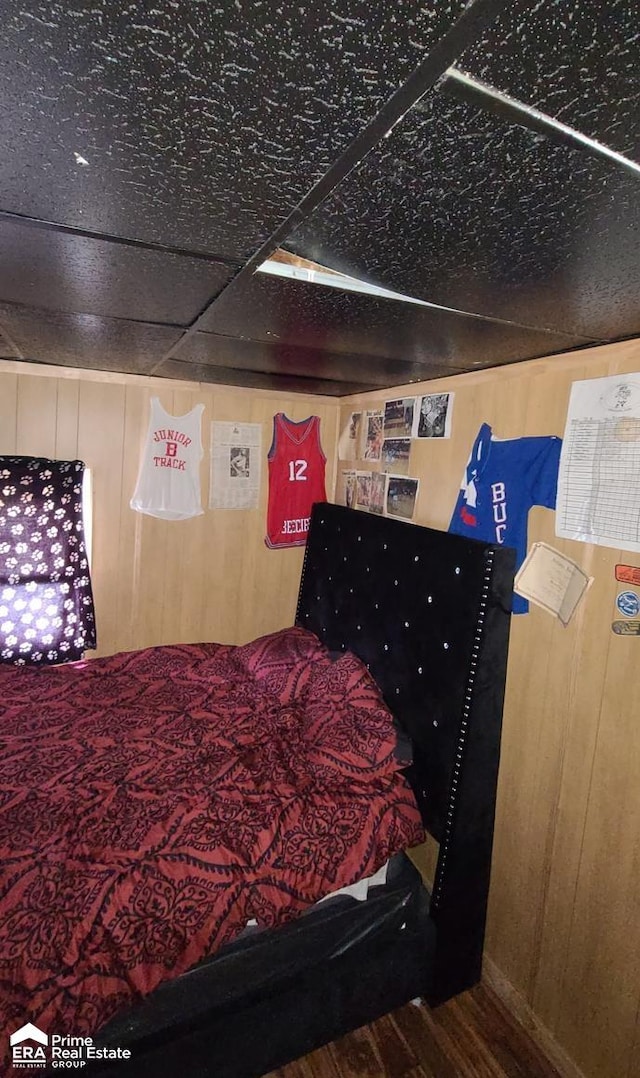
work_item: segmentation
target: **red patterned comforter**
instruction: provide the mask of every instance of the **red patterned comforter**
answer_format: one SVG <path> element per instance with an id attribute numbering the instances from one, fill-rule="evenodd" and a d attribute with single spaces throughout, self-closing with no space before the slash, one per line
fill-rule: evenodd
<path id="1" fill-rule="evenodd" d="M 160 647 L 48 670 L 0 668 L 0 1005 L 5 1033 L 30 1020 L 49 1033 L 85 1035 L 97 1029 L 133 997 L 141 997 L 234 938 L 252 917 L 262 926 L 280 925 L 329 892 L 374 872 L 390 855 L 423 839 L 415 801 L 395 762 L 392 721 L 362 662 L 347 654 L 334 663 L 312 634 L 293 628 L 239 648 L 214 644 Z"/>

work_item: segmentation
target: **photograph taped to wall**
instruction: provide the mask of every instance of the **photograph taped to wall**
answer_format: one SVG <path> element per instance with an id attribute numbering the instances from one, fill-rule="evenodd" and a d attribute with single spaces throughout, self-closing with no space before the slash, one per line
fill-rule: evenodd
<path id="1" fill-rule="evenodd" d="M 369 509 L 370 505 L 371 483 L 371 472 L 356 472 L 356 508 L 361 509 Z"/>
<path id="2" fill-rule="evenodd" d="M 343 471 L 344 493 L 344 503 L 347 508 L 355 508 L 356 504 L 356 471 Z"/>
<path id="3" fill-rule="evenodd" d="M 338 455 L 340 460 L 353 461 L 359 459 L 360 451 L 360 434 L 362 422 L 362 412 L 353 412 L 349 416 L 340 434 L 338 448 Z"/>
<path id="4" fill-rule="evenodd" d="M 417 399 L 417 406 L 415 410 L 412 434 L 413 438 L 450 438 L 451 434 L 452 415 L 454 394 L 450 393 L 424 395 Z"/>
<path id="5" fill-rule="evenodd" d="M 384 417 L 382 411 L 367 411 L 365 414 L 363 427 L 364 445 L 363 460 L 380 461 L 383 439 L 383 433 Z"/>
<path id="6" fill-rule="evenodd" d="M 229 472 L 230 478 L 245 478 L 249 475 L 250 469 L 250 458 L 251 450 L 247 445 L 242 447 L 231 447 L 229 453 L 230 470 Z"/>
<path id="7" fill-rule="evenodd" d="M 382 472 L 372 472 L 371 477 L 370 502 L 369 512 L 379 515 L 384 515 L 386 491 L 388 477 L 386 473 Z"/>
<path id="8" fill-rule="evenodd" d="M 253 509 L 258 507 L 260 484 L 261 460 L 261 424 L 253 424 L 213 421 L 211 425 L 211 455 L 209 509 Z"/>
<path id="9" fill-rule="evenodd" d="M 392 472 L 404 474 L 408 474 L 411 443 L 410 438 L 386 438 L 383 443 L 381 455 L 382 469 L 390 474 Z"/>
<path id="10" fill-rule="evenodd" d="M 386 515 L 410 521 L 413 519 L 420 481 L 416 478 L 408 478 L 404 476 L 389 475 L 386 500 Z"/>
<path id="11" fill-rule="evenodd" d="M 416 397 L 408 397 L 385 402 L 384 414 L 384 438 L 407 438 L 411 437 L 416 400 Z"/>

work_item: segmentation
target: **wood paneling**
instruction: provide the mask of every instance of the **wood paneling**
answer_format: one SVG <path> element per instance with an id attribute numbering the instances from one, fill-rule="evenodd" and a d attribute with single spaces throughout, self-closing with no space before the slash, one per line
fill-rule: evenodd
<path id="1" fill-rule="evenodd" d="M 640 869 L 640 802 L 637 791 L 640 762 L 640 695 L 635 674 L 640 658 L 640 638 L 614 637 L 615 563 L 621 559 L 640 564 L 640 556 L 555 538 L 553 512 L 534 508 L 529 518 L 529 542 L 543 539 L 576 559 L 595 580 L 573 621 L 566 629 L 539 608 L 513 620 L 506 700 L 487 949 L 495 965 L 588 1078 L 640 1078 L 640 903 L 637 881 Z M 303 551 L 269 551 L 265 546 L 266 470 L 259 510 L 209 511 L 188 522 L 161 522 L 129 510 L 153 393 L 175 414 L 204 402 L 203 506 L 208 504 L 209 425 L 212 418 L 262 423 L 264 468 L 274 411 L 283 410 L 294 419 L 320 414 L 329 488 L 337 466 L 339 498 L 343 465 L 336 466 L 337 431 L 350 412 L 400 395 L 398 389 L 335 402 L 326 398 L 293 396 L 284 400 L 272 393 L 7 363 L 0 368 L 0 451 L 82 456 L 94 472 L 94 582 L 97 600 L 100 653 L 155 643 L 204 639 L 239 642 L 292 622 Z M 488 421 L 499 438 L 562 433 L 571 384 L 576 379 L 640 370 L 640 342 L 635 341 L 404 388 L 401 393 L 455 391 L 452 439 L 413 443 L 409 473 L 421 479 L 417 521 L 446 529 L 471 444 L 481 422 Z M 421 865 L 432 866 L 433 850 L 423 852 Z"/>
<path id="2" fill-rule="evenodd" d="M 0 452 L 83 459 L 93 474 L 93 543 L 92 576 L 97 609 L 98 655 L 160 643 L 206 640 L 240 642 L 293 622 L 303 549 L 269 551 L 264 544 L 267 490 L 266 454 L 272 438 L 272 416 L 281 409 L 297 421 L 312 413 L 321 416 L 321 439 L 327 458 L 327 483 L 331 490 L 335 461 L 337 406 L 333 399 L 298 395 L 283 400 L 277 393 L 31 365 L 5 361 L 0 367 Z M 204 514 L 187 521 L 167 522 L 131 510 L 128 504 L 134 489 L 149 416 L 149 400 L 155 394 L 171 414 L 184 414 L 200 401 L 205 405 L 202 426 L 204 453 L 200 470 Z M 212 419 L 262 424 L 262 483 L 259 509 L 238 511 L 208 509 L 210 426 Z"/>
<path id="3" fill-rule="evenodd" d="M 636 672 L 640 664 L 640 638 L 616 637 L 611 631 L 617 586 L 613 568 L 619 560 L 640 564 L 640 556 L 554 537 L 554 513 L 535 507 L 529 516 L 529 543 L 542 539 L 573 557 L 595 580 L 568 629 L 537 607 L 512 621 L 487 947 L 491 959 L 588 1078 L 637 1078 L 640 1074 L 638 1013 L 640 1009 L 640 832 L 640 694 Z M 351 412 L 409 393 L 455 391 L 452 439 L 412 442 L 409 474 L 421 479 L 416 521 L 440 528 L 447 528 L 472 441 L 482 421 L 488 421 L 499 438 L 562 433 L 572 381 L 640 370 L 640 342 L 632 341 L 504 368 L 342 400 L 341 427 Z M 338 463 L 338 473 L 354 464 Z"/>
<path id="4" fill-rule="evenodd" d="M 18 376 L 14 373 L 3 374 L 0 386 L 0 454 L 10 454 L 16 452 L 16 434 L 18 415 L 17 401 L 18 385 Z"/>

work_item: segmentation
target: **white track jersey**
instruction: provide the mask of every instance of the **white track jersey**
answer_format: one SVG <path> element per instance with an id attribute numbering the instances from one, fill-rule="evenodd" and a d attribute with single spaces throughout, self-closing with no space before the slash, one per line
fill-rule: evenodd
<path id="1" fill-rule="evenodd" d="M 151 416 L 135 491 L 130 503 L 131 508 L 162 519 L 179 520 L 202 514 L 199 465 L 203 454 L 201 436 L 201 417 L 205 406 L 200 403 L 184 416 L 172 416 L 165 411 L 158 398 L 154 396 L 151 400 Z"/>

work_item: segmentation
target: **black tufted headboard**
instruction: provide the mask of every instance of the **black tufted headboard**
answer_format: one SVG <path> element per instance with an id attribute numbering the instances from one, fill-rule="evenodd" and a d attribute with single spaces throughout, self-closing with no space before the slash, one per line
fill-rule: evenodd
<path id="1" fill-rule="evenodd" d="M 360 656 L 368 665 L 389 706 L 414 743 L 414 763 L 408 774 L 428 830 L 441 845 L 431 903 L 431 914 L 438 927 L 442 952 L 434 996 L 445 998 L 466 985 L 455 984 L 456 971 L 480 962 L 488 891 L 515 554 L 511 549 L 477 542 L 438 531 L 329 504 L 318 504 L 313 509 L 295 622 L 311 630 L 333 650 L 348 649 Z"/>

